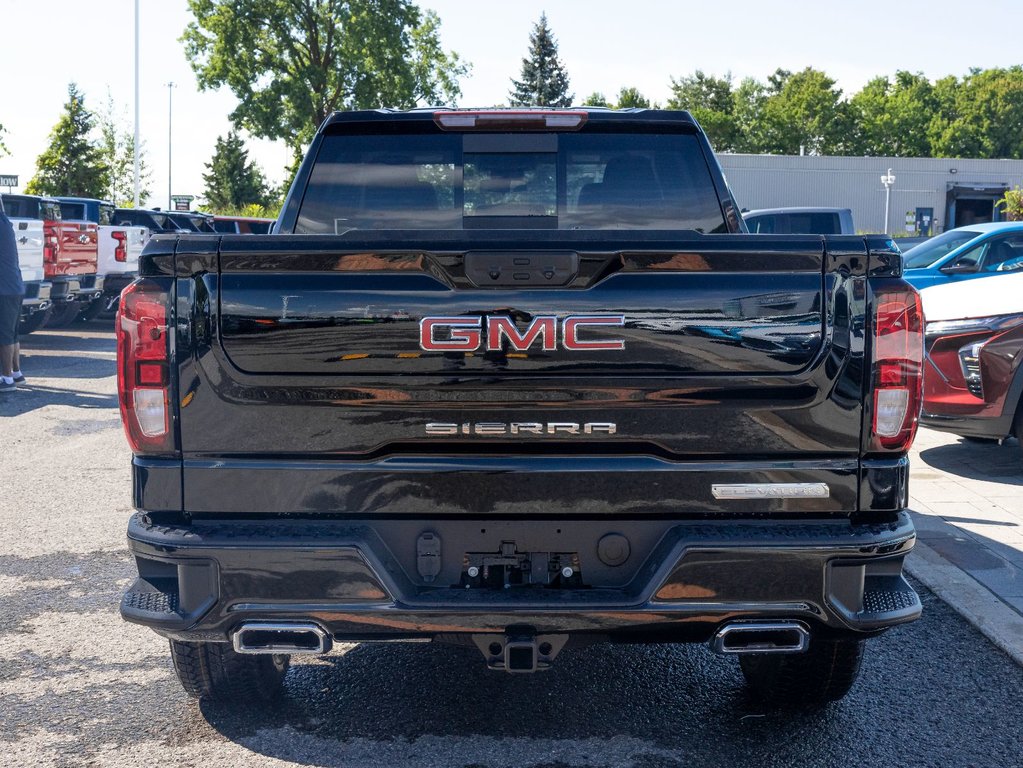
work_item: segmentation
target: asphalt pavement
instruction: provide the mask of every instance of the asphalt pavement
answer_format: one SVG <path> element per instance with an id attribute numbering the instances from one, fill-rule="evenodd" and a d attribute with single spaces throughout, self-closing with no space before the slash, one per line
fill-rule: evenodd
<path id="1" fill-rule="evenodd" d="M 559 766 L 1023 766 L 1020 719 L 1023 708 L 1023 669 L 923 586 L 924 617 L 870 642 L 861 679 L 846 700 L 820 710 L 769 711 L 745 693 L 737 665 L 698 646 L 598 646 L 564 652 L 550 673 L 515 677 L 487 671 L 477 653 L 459 648 L 419 644 L 350 646 L 326 658 L 298 662 L 288 674 L 286 696 L 278 706 L 244 711 L 199 705 L 185 697 L 172 672 L 166 642 L 144 628 L 123 623 L 116 612 L 120 595 L 134 573 L 123 543 L 130 506 L 130 456 L 119 425 L 115 394 L 113 337 L 102 323 L 62 331 L 44 331 L 26 338 L 24 368 L 31 385 L 0 402 L 0 766 L 279 766 Z"/>

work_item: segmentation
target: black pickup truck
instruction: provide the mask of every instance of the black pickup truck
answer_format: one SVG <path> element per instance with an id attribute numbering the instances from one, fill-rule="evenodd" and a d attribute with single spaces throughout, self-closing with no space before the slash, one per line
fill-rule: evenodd
<path id="1" fill-rule="evenodd" d="M 684 111 L 534 110 L 367 111 L 333 115 L 317 133 L 271 236 L 169 235 L 153 237 L 142 256 L 140 278 L 122 294 L 117 324 L 120 403 L 133 459 L 134 505 L 127 536 L 140 576 L 123 597 L 121 615 L 169 637 L 175 669 L 190 695 L 247 702 L 279 692 L 291 654 L 327 654 L 337 642 L 428 641 L 462 644 L 491 668 L 518 674 L 548 669 L 564 649 L 594 642 L 706 642 L 717 653 L 736 655 L 751 688 L 769 701 L 827 701 L 843 697 L 857 676 L 865 639 L 920 615 L 920 600 L 901 573 L 915 533 L 906 511 L 909 449 L 920 405 L 922 318 L 918 295 L 902 280 L 900 252 L 883 236 L 749 236 L 700 126 Z"/>

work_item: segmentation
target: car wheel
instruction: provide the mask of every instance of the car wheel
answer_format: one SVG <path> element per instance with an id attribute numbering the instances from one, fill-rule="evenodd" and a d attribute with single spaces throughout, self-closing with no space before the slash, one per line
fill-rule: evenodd
<path id="1" fill-rule="evenodd" d="M 841 699 L 848 693 L 859 675 L 865 641 L 856 639 L 830 639 L 812 638 L 807 652 L 799 654 L 752 654 L 739 656 L 740 665 L 748 686 L 756 696 L 767 703 L 783 706 L 802 704 L 822 704 Z"/>
<path id="2" fill-rule="evenodd" d="M 286 655 L 250 655 L 237 653 L 229 644 L 194 642 L 171 640 L 170 645 L 173 665 L 179 680 L 189 696 L 203 700 L 240 705 L 265 703 L 279 696 L 283 688 L 283 681 L 291 658 Z"/>

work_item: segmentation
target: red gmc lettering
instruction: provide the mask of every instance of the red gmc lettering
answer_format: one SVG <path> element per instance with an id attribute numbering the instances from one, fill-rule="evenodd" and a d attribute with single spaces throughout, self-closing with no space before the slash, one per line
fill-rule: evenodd
<path id="1" fill-rule="evenodd" d="M 429 317 L 421 320 L 420 325 L 420 345 L 423 350 L 430 351 L 463 351 L 468 352 L 475 351 L 481 344 L 481 318 L 451 317 Z M 435 326 L 450 327 L 450 339 L 435 339 Z"/>
<path id="2" fill-rule="evenodd" d="M 596 340 L 585 341 L 578 339 L 578 330 L 580 326 L 624 326 L 624 316 L 583 316 L 569 317 L 564 321 L 563 332 L 563 345 L 566 350 L 624 350 L 624 340 L 620 339 L 594 341 Z"/>
<path id="3" fill-rule="evenodd" d="M 540 341 L 544 352 L 554 352 L 558 347 L 557 316 L 535 316 L 521 333 L 514 320 L 507 316 L 488 316 L 484 334 L 482 318 L 460 317 L 426 317 L 420 321 L 420 348 L 427 351 L 455 352 L 475 352 L 485 343 L 485 350 L 497 352 L 511 350 L 523 353 Z M 562 322 L 561 337 L 561 348 L 572 351 L 623 350 L 626 343 L 621 339 L 579 339 L 579 330 L 583 327 L 622 327 L 625 323 L 624 315 L 569 316 Z M 438 327 L 448 329 L 447 338 L 437 338 Z"/>
<path id="4" fill-rule="evenodd" d="M 532 346 L 537 337 L 542 335 L 543 341 L 542 349 L 549 352 L 556 350 L 556 330 L 557 318 L 552 316 L 541 316 L 535 317 L 523 334 L 519 334 L 518 329 L 511 318 L 498 316 L 488 318 L 488 350 L 502 350 L 502 336 L 507 336 L 512 348 L 517 351 L 525 351 Z"/>

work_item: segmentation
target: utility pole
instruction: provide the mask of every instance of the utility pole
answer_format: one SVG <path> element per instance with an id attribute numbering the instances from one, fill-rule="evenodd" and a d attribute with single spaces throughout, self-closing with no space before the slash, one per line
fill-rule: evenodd
<path id="1" fill-rule="evenodd" d="M 140 59 L 139 12 L 139 0 L 135 0 L 134 7 L 135 38 L 134 61 L 134 137 L 133 154 L 134 208 L 140 207 L 140 110 L 139 99 L 140 87 L 139 83 L 140 75 L 139 63 Z"/>
<path id="2" fill-rule="evenodd" d="M 881 182 L 885 189 L 885 202 L 884 225 L 884 234 L 889 234 L 890 195 L 892 186 L 894 186 L 896 179 L 892 172 L 892 169 L 888 168 L 887 174 L 881 176 Z"/>
<path id="3" fill-rule="evenodd" d="M 168 206 L 167 210 L 173 210 L 172 189 L 172 99 L 173 89 L 177 85 L 172 81 L 167 83 L 169 96 L 168 107 Z"/>

